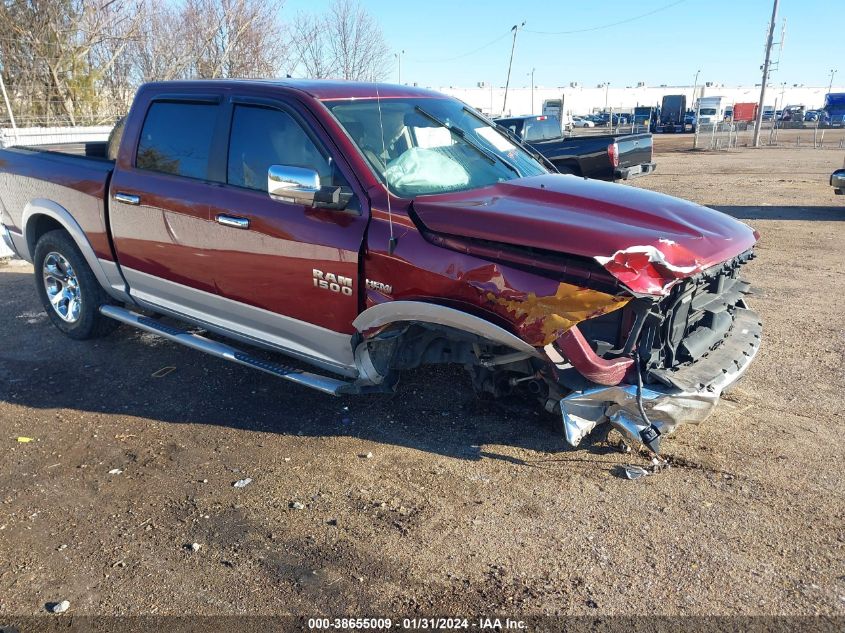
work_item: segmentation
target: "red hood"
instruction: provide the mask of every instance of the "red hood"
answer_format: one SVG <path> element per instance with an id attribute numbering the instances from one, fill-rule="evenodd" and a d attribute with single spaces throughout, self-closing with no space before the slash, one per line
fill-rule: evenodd
<path id="1" fill-rule="evenodd" d="M 743 253 L 754 245 L 759 235 L 749 226 L 722 213 L 684 200 L 637 188 L 571 176 L 550 174 L 505 182 L 476 190 L 417 197 L 413 204 L 414 210 L 425 226 L 433 232 L 526 246 L 595 259 L 635 293 L 664 294 L 677 279 L 687 277 Z"/>

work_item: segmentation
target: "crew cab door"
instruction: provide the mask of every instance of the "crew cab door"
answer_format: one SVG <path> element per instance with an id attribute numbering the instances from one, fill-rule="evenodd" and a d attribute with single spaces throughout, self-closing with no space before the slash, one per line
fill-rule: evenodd
<path id="1" fill-rule="evenodd" d="M 209 224 L 209 204 L 217 194 L 211 167 L 215 131 L 220 121 L 222 96 L 212 95 L 186 95 L 181 97 L 137 99 L 126 130 L 110 186 L 109 222 L 117 258 L 133 297 L 166 308 L 179 308 L 186 289 L 214 293 L 214 282 L 207 257 L 206 242 Z"/>
<path id="2" fill-rule="evenodd" d="M 359 312 L 360 290 L 359 256 L 368 219 L 367 201 L 344 161 L 337 154 L 331 142 L 307 110 L 292 102 L 235 96 L 227 98 L 228 146 L 224 156 L 226 178 L 208 208 L 212 228 L 205 245 L 217 295 L 222 298 L 217 315 L 246 326 L 262 337 L 280 341 L 282 345 L 309 356 L 329 357 L 351 351 L 350 336 L 355 331 L 352 322 Z M 268 169 L 273 165 L 315 170 L 322 186 L 341 187 L 344 208 L 329 204 L 301 204 L 272 197 L 268 192 Z"/>

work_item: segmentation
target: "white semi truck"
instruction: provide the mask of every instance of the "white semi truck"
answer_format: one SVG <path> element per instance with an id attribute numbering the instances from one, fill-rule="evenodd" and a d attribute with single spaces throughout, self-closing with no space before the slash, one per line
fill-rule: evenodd
<path id="1" fill-rule="evenodd" d="M 721 96 L 713 96 L 711 97 L 704 97 L 700 98 L 698 106 L 698 124 L 705 125 L 711 125 L 721 122 L 724 118 L 724 113 L 727 102 L 726 98 Z"/>

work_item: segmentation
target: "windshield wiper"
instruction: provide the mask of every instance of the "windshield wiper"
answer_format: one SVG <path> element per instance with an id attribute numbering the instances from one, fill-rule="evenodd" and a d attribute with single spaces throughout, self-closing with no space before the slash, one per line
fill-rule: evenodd
<path id="1" fill-rule="evenodd" d="M 518 177 L 522 177 L 521 173 L 512 165 L 496 154 L 489 152 L 468 137 L 467 133 L 459 127 L 449 124 L 423 109 L 422 107 L 416 105 L 415 110 L 431 121 L 443 127 L 462 140 L 486 160 L 492 164 L 499 162 L 511 171 Z"/>
<path id="2" fill-rule="evenodd" d="M 512 141 L 516 145 L 539 162 L 549 168 L 556 170 L 553 164 L 546 157 L 519 138 L 512 130 L 493 121 L 488 120 L 482 115 L 464 105 L 463 110 L 486 125 L 493 127 Z"/>

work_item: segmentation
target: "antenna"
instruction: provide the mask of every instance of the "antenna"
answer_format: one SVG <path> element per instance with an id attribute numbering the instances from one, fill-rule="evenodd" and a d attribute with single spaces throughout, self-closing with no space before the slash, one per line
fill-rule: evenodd
<path id="1" fill-rule="evenodd" d="M 387 171 L 387 156 L 380 96 L 378 88 L 376 89 L 377 97 L 377 101 L 379 117 L 380 132 L 383 150 L 382 154 L 382 158 L 385 162 L 385 170 L 384 174 L 386 187 L 387 206 L 390 237 L 388 247 L 388 254 L 391 255 L 394 253 L 397 241 L 398 241 L 394 234 L 391 205 L 388 174 Z"/>

